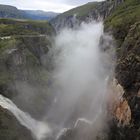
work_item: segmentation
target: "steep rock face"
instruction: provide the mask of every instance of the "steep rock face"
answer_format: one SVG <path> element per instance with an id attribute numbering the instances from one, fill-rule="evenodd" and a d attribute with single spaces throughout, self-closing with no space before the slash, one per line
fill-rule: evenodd
<path id="1" fill-rule="evenodd" d="M 48 51 L 51 46 L 49 39 L 49 36 L 56 33 L 52 27 L 49 23 L 45 22 L 13 20 L 9 19 L 0 19 L 0 35 L 1 33 L 0 40 L 0 94 L 1 94 L 11 99 L 21 109 L 25 111 L 30 113 L 33 117 L 39 118 L 43 114 L 44 107 L 46 109 L 50 101 L 47 84 L 48 86 L 49 69 L 48 71 L 47 59 L 45 65 L 42 61 L 42 56 L 46 58 Z M 32 140 L 30 132 L 20 125 L 20 124 L 11 113 L 0 107 L 0 140 Z M 46 94 L 48 95 L 46 98 Z"/>
<path id="2" fill-rule="evenodd" d="M 49 66 L 46 64 L 50 62 L 45 63 L 45 67 L 43 62 L 42 61 L 42 57 L 46 57 L 43 59 L 47 59 L 46 55 L 50 46 L 50 43 L 46 36 L 41 37 L 43 36 L 30 37 L 26 36 L 27 37 L 17 37 L 15 38 L 13 37 L 9 39 L 3 40 L 1 41 L 6 43 L 4 47 L 1 51 L 0 64 L 1 65 L 0 70 L 0 94 L 12 99 L 15 103 L 19 105 L 19 107 L 36 116 L 41 115 L 41 111 L 42 112 L 44 107 L 45 107 L 50 103 L 49 98 L 45 97 L 48 92 L 48 89 L 47 84 L 48 86 L 49 70 Z"/>
<path id="3" fill-rule="evenodd" d="M 118 126 L 126 126 L 130 124 L 132 118 L 131 114 L 132 114 L 130 107 L 127 100 L 124 97 L 125 91 L 123 87 L 118 83 L 117 79 L 114 79 L 109 83 L 108 88 L 108 111 L 111 116 L 111 117 L 115 118 L 116 122 L 117 120 Z"/>
<path id="4" fill-rule="evenodd" d="M 140 58 L 139 60 L 140 52 L 140 22 L 139 24 L 140 18 L 139 13 L 140 5 L 140 1 L 136 0 L 126 0 L 126 1 L 116 8 L 116 9 L 105 21 L 105 30 L 110 31 L 110 29 L 116 41 L 117 45 L 116 51 L 117 57 L 116 73 L 116 77 L 119 83 L 123 86 L 124 90 L 124 94 L 123 97 L 126 101 L 121 103 L 121 108 L 125 108 L 123 106 L 128 104 L 130 108 L 131 112 L 131 119 L 130 124 L 126 125 L 125 127 L 122 125 L 118 126 L 118 125 L 115 120 L 114 122 L 111 126 L 111 132 L 110 139 L 113 140 L 117 140 L 118 139 L 123 140 L 127 139 L 129 140 L 133 139 L 135 140 L 139 139 L 140 135 L 139 131 L 140 125 L 140 111 L 139 113 L 140 105 L 139 107 L 140 101 L 139 95 L 140 83 Z M 123 115 L 126 115 L 129 109 L 127 109 L 126 113 Z M 120 114 L 122 112 L 118 111 L 116 111 Z"/>
<path id="5" fill-rule="evenodd" d="M 0 60 L 1 64 L 1 69 L 0 67 L 1 72 L 0 74 L 4 76 L 1 77 L 1 83 L 5 84 L 7 83 L 8 85 L 8 80 L 12 79 L 15 80 L 28 80 L 30 81 L 34 79 L 31 79 L 37 77 L 34 75 L 34 77 L 31 77 L 31 75 L 35 74 L 42 68 L 43 69 L 42 65 L 41 64 L 41 57 L 47 53 L 49 48 L 47 47 L 50 45 L 49 42 L 46 37 L 22 37 L 16 38 L 12 37 L 12 38 L 4 40 L 1 40 L 1 45 L 3 42 L 4 46 L 1 49 L 1 56 Z M 33 46 L 33 42 L 35 43 Z M 22 70 L 22 74 L 21 72 Z"/>
<path id="6" fill-rule="evenodd" d="M 0 94 L 1 94 L 11 99 L 21 108 L 25 111 L 30 112 L 33 116 L 37 117 L 41 116 L 44 108 L 50 103 L 50 98 L 48 98 L 49 94 L 47 85 L 48 85 L 49 74 L 50 64 L 49 60 L 47 59 L 47 55 L 48 51 L 51 46 L 49 39 L 50 34 L 55 34 L 55 32 L 51 25 L 47 24 L 44 22 L 36 22 L 38 21 L 33 22 L 12 20 L 11 19 L 5 20 L 0 19 L 0 31 L 1 35 L 5 35 L 0 37 Z M 26 31 L 26 26 L 30 24 L 30 30 Z M 12 30 L 8 30 L 7 27 L 11 29 Z M 18 29 L 20 29 L 20 33 Z M 46 94 L 48 95 L 46 98 Z"/>
<path id="7" fill-rule="evenodd" d="M 118 64 L 116 69 L 117 77 L 117 78 L 124 88 L 129 92 L 137 92 L 140 87 L 140 53 L 140 24 L 139 22 L 135 22 L 130 28 L 127 35 L 126 36 L 123 43 L 122 44 L 119 51 Z"/>
<path id="8" fill-rule="evenodd" d="M 124 1 L 125 0 L 118 0 L 114 1 L 110 1 L 98 2 L 93 2 L 87 3 L 87 4 L 73 9 L 57 16 L 57 17 L 51 20 L 52 25 L 53 25 L 56 30 L 59 30 L 65 27 L 74 27 L 78 26 L 81 22 L 88 22 L 92 20 L 100 20 L 104 19 L 112 13 L 118 5 Z"/>
<path id="9" fill-rule="evenodd" d="M 105 23 L 105 27 L 112 30 L 112 34 L 113 34 L 118 46 L 116 49 L 117 53 L 117 60 L 116 73 L 116 77 L 121 85 L 124 87 L 125 91 L 125 98 L 129 101 L 130 105 L 131 106 L 132 105 L 131 101 L 133 101 L 133 97 L 137 96 L 138 91 L 140 87 L 140 72 L 139 74 L 140 68 L 140 58 L 139 60 L 140 52 L 140 25 L 139 21 L 140 21 L 139 11 L 140 5 L 140 1 L 136 0 L 132 1 L 133 0 L 127 0 L 115 10 L 113 14 L 106 19 Z M 133 107 L 130 108 L 133 110 L 135 108 Z"/>
<path id="10" fill-rule="evenodd" d="M 19 124 L 19 123 L 13 115 L 6 110 L 1 108 L 0 106 L 0 139 L 3 140 L 33 140 L 33 139 L 29 131 L 25 128 Z"/>

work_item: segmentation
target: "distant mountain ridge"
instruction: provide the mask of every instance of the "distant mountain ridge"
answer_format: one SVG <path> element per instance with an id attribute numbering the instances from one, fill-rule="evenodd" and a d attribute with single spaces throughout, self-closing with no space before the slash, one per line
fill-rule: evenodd
<path id="1" fill-rule="evenodd" d="M 23 10 L 23 11 L 26 15 L 27 18 L 37 20 L 47 20 L 45 19 L 49 20 L 57 16 L 59 13 L 51 12 L 52 11 L 48 12 L 40 10 Z"/>
<path id="2" fill-rule="evenodd" d="M 57 16 L 59 13 L 52 12 L 48 12 L 40 10 L 21 10 L 13 6 L 8 5 L 4 5 L 0 4 L 0 18 L 12 18 L 25 19 L 40 20 L 49 20 Z"/>

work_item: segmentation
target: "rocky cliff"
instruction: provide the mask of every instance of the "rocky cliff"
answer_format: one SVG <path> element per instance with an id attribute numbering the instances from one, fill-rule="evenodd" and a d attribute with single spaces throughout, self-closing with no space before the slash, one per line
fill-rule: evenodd
<path id="1" fill-rule="evenodd" d="M 92 20 L 102 20 L 109 16 L 116 8 L 119 4 L 120 4 L 125 0 L 118 0 L 114 1 L 110 1 L 96 2 L 90 2 L 85 5 L 78 7 L 59 15 L 55 18 L 51 20 L 52 25 L 54 26 L 56 30 L 60 30 L 61 28 L 68 27 L 74 27 L 84 21 L 87 22 L 91 21 Z"/>
<path id="2" fill-rule="evenodd" d="M 129 106 L 131 111 L 131 119 L 130 124 L 124 127 L 120 126 L 120 127 L 113 126 L 113 132 L 111 136 L 111 139 L 131 139 L 137 140 L 140 136 L 139 130 L 140 124 L 139 122 L 140 118 L 139 108 L 140 108 L 139 104 L 140 104 L 139 94 L 138 94 L 140 87 L 140 58 L 139 60 L 140 52 L 140 32 L 139 28 L 140 26 L 139 24 L 140 18 L 139 14 L 140 10 L 140 1 L 136 0 L 126 0 L 124 3 L 117 7 L 117 8 L 105 21 L 105 29 L 112 32 L 117 44 L 116 52 L 117 56 L 116 74 L 116 78 L 117 78 L 119 83 L 123 86 L 124 90 L 124 94 L 123 96 L 128 103 Z"/>
<path id="3" fill-rule="evenodd" d="M 49 39 L 50 34 L 55 34 L 53 27 L 49 23 L 45 22 L 29 21 L 22 20 L 0 19 L 0 35 L 1 33 L 0 40 L 0 94 L 1 94 L 11 99 L 15 102 L 18 107 L 23 110 L 28 112 L 38 119 L 41 115 L 45 105 L 45 109 L 50 100 L 47 95 L 46 97 L 47 92 L 49 96 L 47 85 L 48 83 L 49 71 L 49 66 L 46 64 L 50 62 L 43 62 L 43 57 L 47 57 L 48 50 L 51 46 Z M 0 108 L 0 139 L 5 140 L 32 140 L 29 130 L 26 130 L 26 128 L 22 127 L 13 115 L 4 109 Z M 27 97 L 28 94 L 28 99 Z M 47 99 L 47 104 L 46 102 Z"/>

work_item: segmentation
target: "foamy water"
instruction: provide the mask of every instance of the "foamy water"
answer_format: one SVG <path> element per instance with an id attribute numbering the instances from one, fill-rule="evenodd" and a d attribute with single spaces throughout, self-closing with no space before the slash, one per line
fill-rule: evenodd
<path id="1" fill-rule="evenodd" d="M 0 96 L 0 106 L 1 106 L 6 109 L 10 111 L 16 118 L 20 123 L 20 124 L 24 126 L 29 130 L 30 130 L 33 135 L 37 140 L 41 140 L 45 138 L 51 131 L 49 127 L 46 122 L 44 122 L 38 121 L 31 117 L 28 113 L 24 112 L 17 107 L 11 100 L 1 95 Z"/>

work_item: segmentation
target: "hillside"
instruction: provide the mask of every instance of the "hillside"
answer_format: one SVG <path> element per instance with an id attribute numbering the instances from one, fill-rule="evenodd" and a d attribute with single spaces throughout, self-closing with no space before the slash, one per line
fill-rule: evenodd
<path id="1" fill-rule="evenodd" d="M 76 18 L 81 18 L 87 16 L 88 13 L 93 11 L 95 8 L 96 10 L 96 8 L 99 3 L 97 2 L 90 2 L 85 5 L 80 6 L 65 12 L 58 16 L 58 17 L 63 18 L 68 17 L 66 16 L 71 16 L 75 15 L 78 17 Z"/>
<path id="2" fill-rule="evenodd" d="M 32 35 L 41 34 L 45 34 L 52 35 L 50 34 L 54 32 L 54 31 L 53 27 L 46 21 L 40 21 L 24 20 L 8 19 L 0 19 L 0 35 L 1 37 L 5 36 L 16 35 Z"/>
<path id="3" fill-rule="evenodd" d="M 125 2 L 116 9 L 115 12 L 113 12 L 111 16 L 108 17 L 105 21 L 105 28 L 109 30 L 112 30 L 113 35 L 116 40 L 118 47 L 117 49 L 118 61 L 119 64 L 117 68 L 118 78 L 121 84 L 128 90 L 134 89 L 138 90 L 140 85 L 140 80 L 138 74 L 140 63 L 139 65 L 140 61 L 139 55 L 140 55 L 139 49 L 140 33 L 139 25 L 140 27 L 140 1 L 138 0 L 128 0 Z M 128 70 L 131 70 L 127 68 L 132 67 L 131 72 Z M 125 76 L 123 75 L 126 74 Z"/>
<path id="4" fill-rule="evenodd" d="M 25 16 L 30 19 L 35 20 L 50 20 L 56 17 L 59 13 L 51 12 L 47 12 L 39 10 L 21 10 L 23 11 Z"/>
<path id="5" fill-rule="evenodd" d="M 40 20 L 49 20 L 57 16 L 59 13 L 49 12 L 47 12 L 39 10 L 21 10 L 16 8 L 16 7 L 8 5 L 1 5 L 0 3 L 0 18 L 12 18 L 21 19 L 25 19 Z"/>
<path id="6" fill-rule="evenodd" d="M 12 98 L 17 105 L 24 110 L 37 117 L 39 117 L 42 113 L 43 108 L 50 102 L 43 102 L 43 100 L 47 100 L 45 95 L 46 95 L 48 79 L 49 73 L 47 69 L 50 67 L 45 68 L 41 60 L 44 56 L 45 58 L 50 46 L 50 42 L 48 38 L 53 34 L 56 34 L 53 28 L 48 22 L 44 21 L 19 20 L 12 19 L 0 19 L 0 94 L 1 94 L 11 99 Z M 15 139 L 22 140 L 32 140 L 32 137 L 29 131 L 24 128 L 26 127 L 21 126 L 15 117 L 10 113 L 4 109 L 0 108 L 0 139 L 7 140 L 11 140 Z M 39 94 L 39 98 L 35 98 L 29 101 L 25 97 L 31 95 L 31 91 L 35 91 L 33 93 L 37 95 Z M 22 97 L 17 100 L 14 100 L 14 97 L 18 98 L 20 92 Z M 40 114 L 36 113 L 40 111 Z"/>
<path id="7" fill-rule="evenodd" d="M 55 34 L 55 30 L 53 28 L 48 22 L 44 21 L 35 21 L 25 20 L 5 19 L 0 19 L 0 65 L 1 63 L 0 72 L 0 92 L 7 93 L 7 89 L 6 87 L 12 79 L 13 75 L 15 75 L 17 78 L 22 77 L 20 72 L 18 77 L 18 70 L 10 71 L 10 66 L 12 69 L 13 65 L 17 65 L 16 69 L 18 69 L 18 65 L 14 60 L 17 56 L 15 55 L 19 55 L 21 62 L 19 62 L 19 69 L 22 64 L 22 68 L 25 68 L 25 72 L 27 67 L 31 69 L 33 65 L 35 71 L 35 67 L 39 69 L 41 68 L 40 61 L 42 56 L 46 54 L 48 52 L 48 48 L 50 45 L 50 43 L 48 39 L 51 35 Z M 25 66 L 27 62 L 27 65 L 30 64 L 29 66 Z M 14 72 L 15 74 L 10 74 Z M 8 69 L 5 67 L 9 67 Z M 23 77 L 25 78 L 25 74 Z M 28 72 L 27 75 L 29 74 Z"/>
<path id="8" fill-rule="evenodd" d="M 111 31 L 116 41 L 117 45 L 116 51 L 117 55 L 116 76 L 120 84 L 124 87 L 125 91 L 124 97 L 128 102 L 131 109 L 132 117 L 132 119 L 130 125 L 123 129 L 123 127 L 118 128 L 112 128 L 113 132 L 111 136 L 111 140 L 118 139 L 118 137 L 122 138 L 119 133 L 123 133 L 125 139 L 129 140 L 134 139 L 134 140 L 139 139 L 140 133 L 139 135 L 140 119 L 140 111 L 139 113 L 140 105 L 140 98 L 139 96 L 140 90 L 140 41 L 140 2 L 139 0 L 126 0 L 124 3 L 117 7 L 117 8 L 105 21 L 105 30 L 110 31 Z M 115 137 L 113 136 L 116 135 Z"/>
<path id="9" fill-rule="evenodd" d="M 22 18 L 26 18 L 23 12 L 17 9 L 16 7 L 7 5 L 0 5 L 0 18 L 16 18 L 21 19 Z"/>
<path id="10" fill-rule="evenodd" d="M 65 12 L 59 15 L 55 18 L 51 20 L 52 25 L 54 26 L 56 30 L 58 30 L 67 26 L 69 27 L 73 27 L 74 25 L 79 23 L 79 20 L 84 20 L 82 19 L 88 18 L 88 14 L 93 12 L 97 5 L 101 3 L 95 2 L 91 2 L 89 3 L 88 3 L 85 5 L 80 6 Z"/>
<path id="11" fill-rule="evenodd" d="M 74 27 L 75 25 L 79 25 L 81 22 L 86 21 L 86 22 L 90 21 L 94 19 L 96 20 L 100 20 L 104 19 L 114 11 L 115 9 L 123 0 L 116 0 L 115 2 L 113 1 L 94 2 L 90 2 L 86 4 L 75 8 L 65 12 L 59 15 L 55 18 L 51 20 L 52 25 L 53 25 L 56 30 L 60 30 L 61 28 L 68 27 Z"/>

